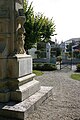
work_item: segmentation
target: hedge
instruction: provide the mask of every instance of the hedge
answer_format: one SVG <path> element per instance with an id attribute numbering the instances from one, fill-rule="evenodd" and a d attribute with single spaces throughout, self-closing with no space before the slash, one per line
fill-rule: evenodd
<path id="1" fill-rule="evenodd" d="M 80 72 L 80 64 L 77 64 L 76 68 L 77 66 L 77 71 Z"/>
<path id="2" fill-rule="evenodd" d="M 57 69 L 57 66 L 55 64 L 47 63 L 33 63 L 33 70 L 37 70 L 46 71 L 52 71 Z"/>

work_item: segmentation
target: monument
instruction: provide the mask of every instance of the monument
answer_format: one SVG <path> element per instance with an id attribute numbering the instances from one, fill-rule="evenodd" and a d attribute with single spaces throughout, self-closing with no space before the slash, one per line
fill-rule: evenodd
<path id="1" fill-rule="evenodd" d="M 24 30 L 23 25 L 25 21 L 25 17 L 23 11 L 23 0 L 1 0 L 0 3 L 0 25 L 0 50 L 1 48 L 0 55 L 0 70 L 1 68 L 0 75 L 0 80 L 1 78 L 0 85 L 1 85 L 0 90 L 0 102 L 8 102 L 10 100 L 14 100 L 21 101 L 27 98 L 26 94 L 25 96 L 23 95 L 24 93 L 25 86 L 22 86 L 27 83 L 27 80 L 32 80 L 34 76 L 34 74 L 32 74 L 32 60 L 31 56 L 27 55 L 26 54 L 24 48 Z M 38 85 L 38 91 L 39 89 L 39 83 Z"/>
<path id="2" fill-rule="evenodd" d="M 0 0 L 0 120 L 2 116 L 2 120 L 3 119 L 7 118 L 11 120 L 12 119 L 22 120 L 26 120 L 27 114 L 27 110 L 33 109 L 34 107 L 32 106 L 36 106 L 48 97 L 51 93 L 52 87 L 41 87 L 39 81 L 38 81 L 34 79 L 35 75 L 35 74 L 32 73 L 32 57 L 29 55 L 27 55 L 24 49 L 24 31 L 25 31 L 23 26 L 25 21 L 25 18 L 23 10 L 23 0 Z M 37 102 L 38 100 L 39 102 L 39 103 Z M 36 104 L 36 105 L 33 104 L 37 103 Z"/>

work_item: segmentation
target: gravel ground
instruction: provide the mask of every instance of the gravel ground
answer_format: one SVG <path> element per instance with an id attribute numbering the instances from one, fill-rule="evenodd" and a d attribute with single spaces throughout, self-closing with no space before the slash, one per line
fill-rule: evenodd
<path id="1" fill-rule="evenodd" d="M 80 120 L 80 81 L 74 80 L 71 79 L 70 76 L 72 72 L 73 71 L 68 70 L 64 69 L 66 70 L 60 70 L 48 72 L 43 72 L 45 73 L 41 76 L 35 78 L 40 81 L 41 85 L 48 86 L 53 86 L 53 89 L 52 96 L 51 96 L 36 109 L 38 110 L 35 110 L 32 114 L 31 113 L 27 119 L 28 120 Z"/>

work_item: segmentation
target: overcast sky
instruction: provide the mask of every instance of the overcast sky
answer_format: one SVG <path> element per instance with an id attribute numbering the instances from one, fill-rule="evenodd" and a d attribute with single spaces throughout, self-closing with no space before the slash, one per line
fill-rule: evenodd
<path id="1" fill-rule="evenodd" d="M 33 4 L 34 10 L 36 13 L 39 12 L 44 13 L 45 16 L 51 18 L 53 17 L 54 22 L 55 20 L 56 30 L 57 36 L 55 36 L 59 42 L 63 40 L 64 41 L 68 39 L 76 37 L 80 37 L 80 0 L 32 0 L 28 0 L 30 4 L 33 1 Z"/>

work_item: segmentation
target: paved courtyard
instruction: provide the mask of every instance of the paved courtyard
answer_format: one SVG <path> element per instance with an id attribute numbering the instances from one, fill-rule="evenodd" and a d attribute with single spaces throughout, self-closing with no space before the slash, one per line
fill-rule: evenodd
<path id="1" fill-rule="evenodd" d="M 38 110 L 35 110 L 32 114 L 31 113 L 27 119 L 28 120 L 80 120 L 80 81 L 74 80 L 73 81 L 70 77 L 71 73 L 73 73 L 73 71 L 65 69 L 66 70 L 60 70 L 48 72 L 43 72 L 45 73 L 41 76 L 36 77 L 37 81 L 38 79 L 43 87 L 43 85 L 46 86 L 53 86 L 53 89 L 52 96 L 51 96 L 36 109 Z"/>

